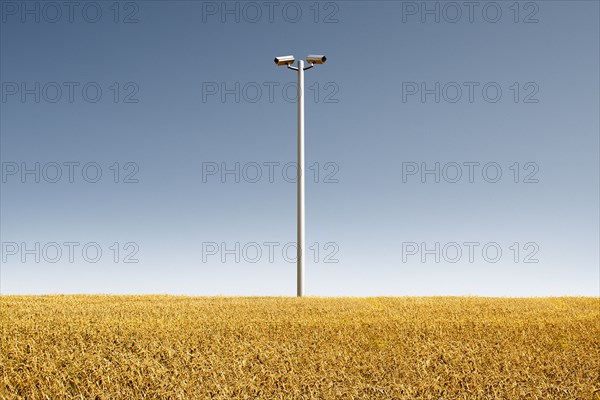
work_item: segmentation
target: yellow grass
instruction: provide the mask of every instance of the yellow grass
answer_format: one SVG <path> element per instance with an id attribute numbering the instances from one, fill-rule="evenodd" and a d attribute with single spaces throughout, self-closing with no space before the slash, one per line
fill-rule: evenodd
<path id="1" fill-rule="evenodd" d="M 65 398 L 137 399 L 142 398 L 212 398 L 427 399 L 600 399 L 600 299 L 594 298 L 499 299 L 470 297 L 438 298 L 204 298 L 161 296 L 46 296 L 32 297 L 0 296 L 0 398 L 54 399 Z"/>

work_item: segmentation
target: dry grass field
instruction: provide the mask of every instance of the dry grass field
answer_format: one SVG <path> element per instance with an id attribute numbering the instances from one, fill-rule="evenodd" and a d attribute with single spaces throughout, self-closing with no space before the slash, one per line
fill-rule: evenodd
<path id="1" fill-rule="evenodd" d="M 270 298 L 135 296 L 0 296 L 0 398 L 53 399 L 71 398 L 94 399 L 206 399 L 310 399 L 600 399 L 600 298 L 575 298 L 504 299 L 471 297 L 397 298 Z"/>

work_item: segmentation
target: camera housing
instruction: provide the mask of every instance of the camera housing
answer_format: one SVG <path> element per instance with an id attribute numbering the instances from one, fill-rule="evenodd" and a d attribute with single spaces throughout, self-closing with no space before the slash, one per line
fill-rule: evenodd
<path id="1" fill-rule="evenodd" d="M 323 55 L 309 55 L 305 58 L 308 63 L 315 64 L 324 64 L 326 60 L 326 57 Z"/>
<path id="2" fill-rule="evenodd" d="M 294 56 L 290 55 L 288 56 L 283 56 L 275 57 L 274 61 L 276 65 L 280 66 L 284 66 L 288 65 L 293 64 L 295 60 Z"/>

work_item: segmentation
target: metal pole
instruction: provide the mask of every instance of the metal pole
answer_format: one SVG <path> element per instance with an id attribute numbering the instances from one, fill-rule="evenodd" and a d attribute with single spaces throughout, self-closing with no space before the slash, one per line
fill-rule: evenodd
<path id="1" fill-rule="evenodd" d="M 304 160 L 304 64 L 303 60 L 298 60 L 298 95 L 297 99 L 298 107 L 298 169 L 297 192 L 297 297 L 302 297 L 304 293 L 304 259 L 305 250 L 304 246 L 305 238 L 305 194 L 304 179 L 305 175 Z"/>

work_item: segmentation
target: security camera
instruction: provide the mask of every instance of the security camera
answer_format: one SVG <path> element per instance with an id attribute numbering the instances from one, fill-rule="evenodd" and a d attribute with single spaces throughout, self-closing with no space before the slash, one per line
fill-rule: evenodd
<path id="1" fill-rule="evenodd" d="M 326 57 L 323 55 L 310 55 L 306 57 L 306 61 L 309 63 L 314 64 L 324 64 L 326 60 Z"/>
<path id="2" fill-rule="evenodd" d="M 275 64 L 279 66 L 283 66 L 293 64 L 295 60 L 294 56 L 290 55 L 288 56 L 280 56 L 275 58 L 274 60 Z"/>

